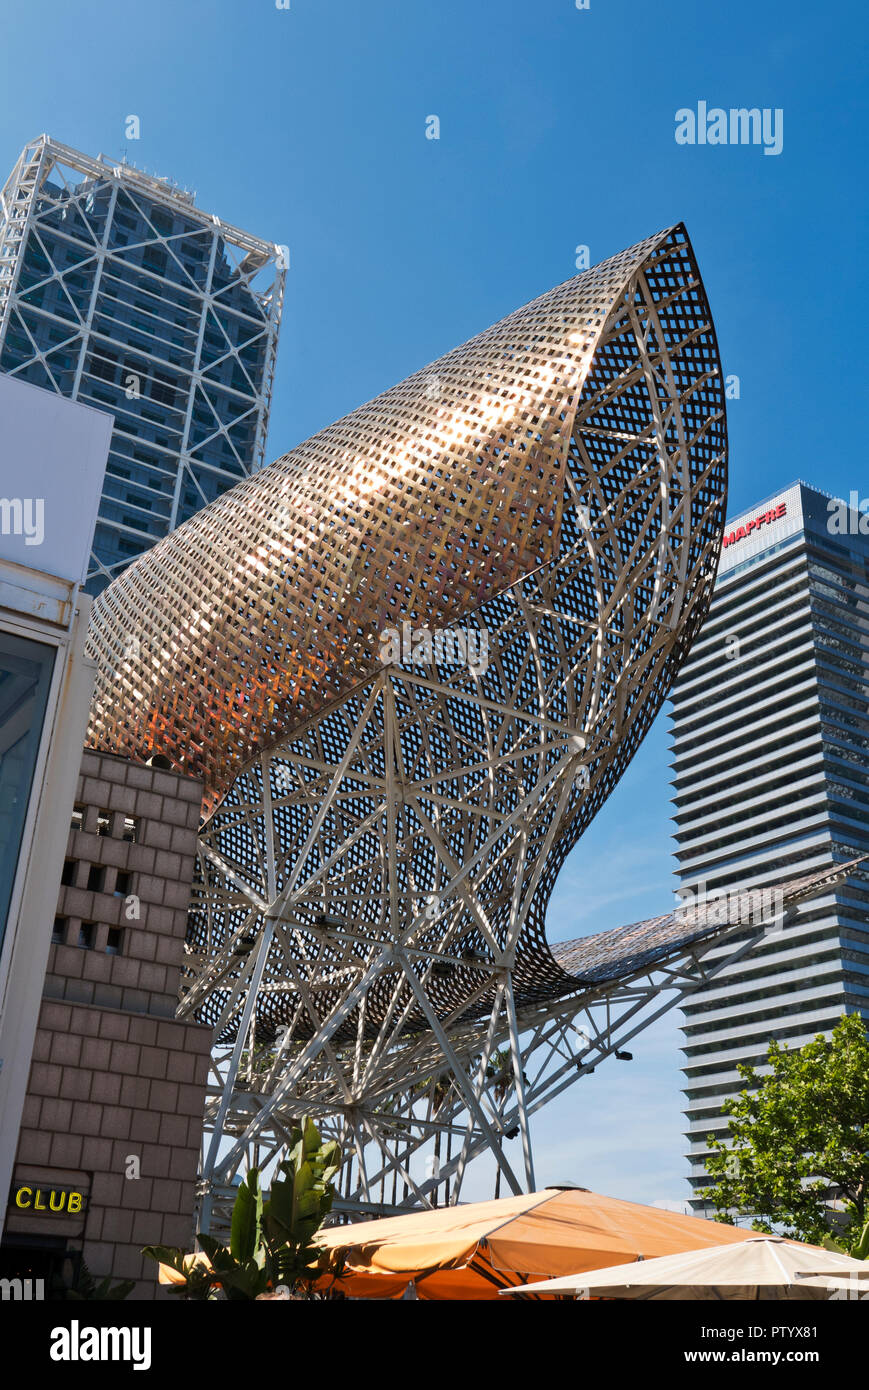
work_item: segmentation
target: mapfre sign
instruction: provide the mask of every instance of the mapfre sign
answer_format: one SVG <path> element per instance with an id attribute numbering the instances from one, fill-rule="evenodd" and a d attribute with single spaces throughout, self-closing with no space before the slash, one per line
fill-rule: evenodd
<path id="1" fill-rule="evenodd" d="M 787 515 L 787 502 L 781 502 L 775 507 L 761 513 L 755 518 L 744 523 L 724 535 L 723 546 L 726 548 L 752 535 L 761 527 L 772 523 Z"/>

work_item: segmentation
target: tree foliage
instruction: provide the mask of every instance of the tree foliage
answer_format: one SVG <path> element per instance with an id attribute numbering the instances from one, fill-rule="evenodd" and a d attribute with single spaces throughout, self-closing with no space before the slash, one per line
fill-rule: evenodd
<path id="1" fill-rule="evenodd" d="M 317 1275 L 318 1252 L 312 1240 L 332 1206 L 332 1181 L 341 1166 L 341 1153 L 337 1142 L 323 1144 L 315 1124 L 309 1119 L 291 1135 L 290 1157 L 279 1164 L 266 1199 L 262 1191 L 259 1170 L 253 1167 L 239 1187 L 232 1213 L 229 1247 L 205 1233 L 198 1234 L 199 1245 L 208 1257 L 209 1265 L 177 1248 L 150 1246 L 142 1252 L 182 1274 L 185 1282 L 172 1288 L 187 1299 L 209 1299 L 219 1287 L 229 1301 L 255 1299 L 281 1286 L 291 1289 L 308 1286 Z"/>
<path id="2" fill-rule="evenodd" d="M 729 1137 L 723 1141 L 710 1136 L 711 1155 L 706 1166 L 713 1184 L 701 1194 L 716 1207 L 716 1219 L 733 1224 L 738 1216 L 751 1216 L 753 1229 L 770 1233 L 777 1227 L 784 1235 L 821 1245 L 832 1233 L 844 1248 L 857 1252 L 869 1211 L 869 1040 L 860 1015 L 843 1016 L 829 1040 L 820 1035 L 800 1049 L 791 1050 L 772 1039 L 768 1054 L 769 1074 L 759 1075 L 751 1065 L 741 1063 L 738 1068 L 748 1087 L 722 1108 L 729 1117 Z"/>
<path id="3" fill-rule="evenodd" d="M 77 1276 L 71 1286 L 64 1286 L 62 1296 L 67 1301 L 121 1301 L 127 1298 L 135 1287 L 135 1280 L 121 1281 L 113 1285 L 111 1276 L 104 1277 L 98 1284 L 84 1260 L 80 1264 Z"/>

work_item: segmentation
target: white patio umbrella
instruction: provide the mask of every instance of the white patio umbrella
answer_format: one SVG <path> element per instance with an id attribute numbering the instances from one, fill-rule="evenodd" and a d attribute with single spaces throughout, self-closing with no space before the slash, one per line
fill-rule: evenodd
<path id="1" fill-rule="evenodd" d="M 585 1296 L 651 1300 L 782 1300 L 828 1299 L 838 1290 L 840 1297 L 869 1295 L 869 1262 L 777 1237 L 757 1237 L 735 1244 L 721 1245 L 648 1260 L 641 1260 L 503 1290 L 501 1294 L 580 1294 Z"/>

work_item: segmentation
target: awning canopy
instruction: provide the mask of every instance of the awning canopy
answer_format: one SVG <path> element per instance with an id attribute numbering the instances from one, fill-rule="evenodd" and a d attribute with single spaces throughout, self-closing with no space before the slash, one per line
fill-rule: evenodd
<path id="1" fill-rule="evenodd" d="M 732 1242 L 626 1265 L 619 1264 L 527 1286 L 523 1292 L 539 1295 L 565 1295 L 585 1293 L 590 1297 L 613 1297 L 643 1300 L 827 1299 L 832 1291 L 850 1289 L 849 1281 L 869 1274 L 868 1264 L 845 1255 L 778 1237 L 758 1237 L 745 1232 L 746 1239 L 736 1246 Z"/>
<path id="2" fill-rule="evenodd" d="M 497 1298 L 500 1290 L 530 1282 L 536 1274 L 540 1279 L 748 1240 L 753 1233 L 714 1222 L 604 1196 L 578 1188 L 550 1188 L 535 1193 L 335 1227 L 320 1233 L 316 1242 L 328 1257 L 330 1270 L 339 1273 L 334 1286 L 353 1297 L 399 1297 L 412 1281 L 421 1299 Z"/>

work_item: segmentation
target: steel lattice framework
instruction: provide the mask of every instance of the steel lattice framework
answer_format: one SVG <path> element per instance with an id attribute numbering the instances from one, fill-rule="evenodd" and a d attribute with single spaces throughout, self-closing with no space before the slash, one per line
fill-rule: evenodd
<path id="1" fill-rule="evenodd" d="M 242 1163 L 277 1158 L 298 1115 L 310 1112 L 345 1145 L 344 1206 L 413 1201 L 456 1200 L 467 1163 L 487 1150 L 514 1191 L 521 1185 L 504 1153 L 504 1134 L 521 1133 L 525 1182 L 534 1185 L 528 1114 L 588 1067 L 565 1042 L 580 1010 L 589 1014 L 588 1053 L 607 1054 L 664 986 L 679 993 L 704 979 L 694 931 L 667 938 L 654 955 L 669 984 L 629 955 L 617 981 L 594 982 L 547 945 L 545 908 L 563 859 L 616 784 L 657 712 L 709 604 L 723 517 L 726 459 L 725 401 L 712 320 L 687 234 L 677 226 L 568 281 L 301 446 L 214 503 L 136 562 L 97 600 L 91 644 L 101 666 L 90 734 L 96 746 L 141 757 L 156 750 L 204 778 L 210 814 L 202 833 L 181 1012 L 212 1024 L 217 1041 L 203 1172 L 204 1220 L 220 1220 L 221 1195 Z M 474 668 L 430 659 L 382 666 L 376 654 L 383 629 L 406 622 L 416 631 L 460 626 L 488 644 L 488 662 Z M 410 1175 L 410 1158 L 433 1142 L 443 1165 L 424 1183 Z M 530 1057 L 546 1059 L 529 1082 Z"/>

